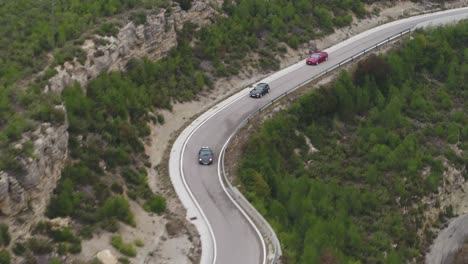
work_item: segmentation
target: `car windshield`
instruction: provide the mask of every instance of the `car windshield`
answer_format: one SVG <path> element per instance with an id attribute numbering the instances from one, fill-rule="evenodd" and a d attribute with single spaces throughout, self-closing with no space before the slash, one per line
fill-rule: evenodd
<path id="1" fill-rule="evenodd" d="M 203 149 L 200 151 L 200 155 L 204 157 L 211 156 L 211 151 L 208 149 Z"/>
<path id="2" fill-rule="evenodd" d="M 313 54 L 309 57 L 312 58 L 320 58 L 320 54 Z"/>

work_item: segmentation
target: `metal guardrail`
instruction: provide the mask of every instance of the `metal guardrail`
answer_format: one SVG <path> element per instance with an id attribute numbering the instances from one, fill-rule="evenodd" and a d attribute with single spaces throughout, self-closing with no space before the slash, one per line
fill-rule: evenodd
<path id="1" fill-rule="evenodd" d="M 223 149 L 220 160 L 221 160 L 223 179 L 227 185 L 228 189 L 233 197 L 252 218 L 261 232 L 270 243 L 273 244 L 274 250 L 273 258 L 270 263 L 273 264 L 277 262 L 282 253 L 280 243 L 273 229 L 265 219 L 248 201 L 237 188 L 232 185 L 226 175 L 224 163 L 225 149 Z M 346 59 L 345 59 L 301 83 L 297 85 L 292 89 L 276 97 L 258 109 L 247 117 L 236 129 L 229 138 L 227 142 L 229 142 L 244 126 L 248 124 L 253 117 L 280 99 L 284 97 L 310 82 L 334 70 L 351 61 L 353 61 L 357 58 L 383 45 L 412 31 L 412 29 L 410 28 L 385 39 L 369 48 L 363 50 Z"/>

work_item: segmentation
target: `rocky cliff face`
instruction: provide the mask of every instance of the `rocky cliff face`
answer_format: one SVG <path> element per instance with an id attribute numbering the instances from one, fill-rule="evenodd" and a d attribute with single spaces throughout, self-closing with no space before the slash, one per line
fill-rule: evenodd
<path id="1" fill-rule="evenodd" d="M 209 18 L 215 14 L 215 10 L 208 1 L 199 0 L 193 2 L 191 10 L 185 11 L 181 10 L 178 6 L 173 8 L 171 14 L 168 14 L 165 9 L 161 9 L 158 14 L 151 14 L 147 16 L 146 24 L 137 26 L 132 22 L 127 23 L 119 32 L 117 37 L 107 37 L 95 36 L 98 38 L 105 40 L 108 44 L 101 46 L 96 45 L 93 40 L 86 40 L 82 47 L 87 54 L 87 58 L 83 66 L 77 59 L 72 62 L 66 62 L 64 65 L 56 67 L 58 73 L 49 80 L 49 84 L 45 88 L 46 93 L 50 91 L 59 93 L 67 86 L 74 82 L 78 82 L 84 87 L 92 79 L 98 76 L 101 71 L 123 71 L 127 62 L 130 58 L 135 58 L 147 57 L 154 60 L 162 57 L 172 48 L 176 45 L 176 31 L 182 29 L 184 23 L 189 22 L 202 26 L 210 23 Z"/>
<path id="2" fill-rule="evenodd" d="M 68 140 L 67 123 L 60 126 L 53 126 L 48 123 L 44 123 L 34 131 L 24 134 L 22 140 L 16 144 L 15 148 L 23 148 L 26 142 L 33 141 L 33 152 L 31 156 L 26 158 L 18 158 L 26 170 L 25 173 L 17 175 L 10 175 L 5 172 L 0 172 L 0 222 L 9 224 L 10 230 L 14 237 L 21 235 L 29 231 L 29 227 L 38 220 L 44 213 L 47 204 L 61 174 L 67 155 Z M 28 221 L 22 221 L 16 217 L 21 214 L 28 215 Z"/>

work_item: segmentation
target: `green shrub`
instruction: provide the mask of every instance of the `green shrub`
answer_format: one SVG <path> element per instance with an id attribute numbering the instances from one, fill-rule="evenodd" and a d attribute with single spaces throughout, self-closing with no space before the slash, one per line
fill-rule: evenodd
<path id="1" fill-rule="evenodd" d="M 5 250 L 1 250 L 0 253 L 0 264 L 10 264 L 11 262 L 11 257 L 9 252 Z"/>
<path id="2" fill-rule="evenodd" d="M 19 256 L 23 256 L 27 249 L 25 245 L 22 243 L 18 242 L 17 241 L 14 245 L 12 250 L 15 255 Z"/>
<path id="3" fill-rule="evenodd" d="M 83 225 L 79 231 L 79 235 L 84 239 L 91 239 L 93 237 L 93 233 L 95 229 L 96 228 L 92 225 L 85 225 L 84 227 Z"/>
<path id="4" fill-rule="evenodd" d="M 30 139 L 23 144 L 23 151 L 26 156 L 30 158 L 34 158 L 35 157 L 34 152 L 34 144 Z"/>
<path id="5" fill-rule="evenodd" d="M 143 247 L 144 245 L 143 241 L 140 239 L 136 239 L 135 238 L 134 243 L 137 247 Z"/>
<path id="6" fill-rule="evenodd" d="M 468 125 L 466 125 L 462 128 L 461 133 L 462 138 L 464 141 L 468 141 Z"/>
<path id="7" fill-rule="evenodd" d="M 150 200 L 146 202 L 144 206 L 145 210 L 150 211 L 155 213 L 160 214 L 165 211 L 166 207 L 166 202 L 165 198 L 160 195 L 156 195 L 155 197 Z"/>
<path id="8" fill-rule="evenodd" d="M 0 149 L 0 155 L 1 153 L 2 157 L 0 160 L 0 170 L 6 171 L 12 174 L 17 175 L 22 175 L 26 173 L 26 171 L 24 167 L 21 162 L 17 159 L 18 154 L 17 151 L 11 148 L 7 148 L 9 149 Z"/>
<path id="9" fill-rule="evenodd" d="M 75 235 L 69 227 L 65 227 L 61 229 L 52 229 L 50 232 L 50 237 L 56 242 L 65 242 L 76 243 L 80 243 L 80 241 Z"/>
<path id="10" fill-rule="evenodd" d="M 34 238 L 35 237 L 28 239 L 26 243 L 28 249 L 32 251 L 34 254 L 41 255 L 48 254 L 52 252 L 53 250 L 52 244 L 48 241 L 49 240 Z"/>
<path id="11" fill-rule="evenodd" d="M 96 31 L 96 35 L 97 34 L 105 36 L 117 36 L 119 29 L 116 24 L 112 23 L 104 23 L 100 25 Z"/>
<path id="12" fill-rule="evenodd" d="M 186 11 L 190 9 L 192 5 L 192 0 L 176 0 L 176 2 L 178 2 L 181 8 L 181 9 Z"/>
<path id="13" fill-rule="evenodd" d="M 119 257 L 118 259 L 119 263 L 125 264 L 129 264 L 131 263 L 129 259 L 124 257 Z"/>
<path id="14" fill-rule="evenodd" d="M 118 231 L 120 227 L 120 225 L 118 221 L 115 217 L 109 217 L 111 218 L 104 219 L 100 224 L 101 228 L 110 232 L 114 233 Z"/>
<path id="15" fill-rule="evenodd" d="M 145 12 L 143 11 L 139 11 L 131 13 L 131 17 L 130 18 L 134 23 L 136 26 L 140 25 L 145 24 L 147 20 L 147 16 Z"/>
<path id="16" fill-rule="evenodd" d="M 447 141 L 451 144 L 455 144 L 458 142 L 459 138 L 459 127 L 456 123 L 453 123 L 449 124 L 447 132 Z"/>
<path id="17" fill-rule="evenodd" d="M 6 247 L 9 246 L 11 239 L 10 232 L 9 234 L 9 229 L 7 225 L 2 223 L 1 225 L 0 223 L 0 246 Z"/>
<path id="18" fill-rule="evenodd" d="M 351 15 L 349 14 L 342 16 L 338 16 L 333 19 L 333 22 L 335 26 L 342 27 L 348 25 L 352 22 L 353 19 Z"/>
<path id="19" fill-rule="evenodd" d="M 90 261 L 85 263 L 88 264 L 102 264 L 102 263 L 99 259 L 95 258 L 94 258 Z"/>
<path id="20" fill-rule="evenodd" d="M 165 123 L 165 119 L 163 115 L 158 113 L 156 115 L 158 123 L 160 124 L 164 124 Z"/>
<path id="21" fill-rule="evenodd" d="M 58 243 L 57 248 L 57 253 L 62 256 L 67 254 L 68 252 L 68 247 L 66 243 Z"/>
<path id="22" fill-rule="evenodd" d="M 68 252 L 72 254 L 79 254 L 81 251 L 82 250 L 81 243 L 71 243 L 68 248 Z"/>
<path id="23" fill-rule="evenodd" d="M 110 196 L 105 202 L 100 210 L 100 215 L 102 220 L 108 219 L 114 217 L 117 219 L 133 226 L 136 226 L 133 213 L 131 212 L 129 204 L 127 200 L 122 196 Z"/>
<path id="24" fill-rule="evenodd" d="M 317 7 L 319 8 L 315 8 L 314 13 L 315 17 L 316 16 L 319 23 L 321 27 L 328 31 L 331 31 L 333 27 L 333 22 L 329 11 L 326 9 L 322 7 Z"/>
<path id="25" fill-rule="evenodd" d="M 468 116 L 464 113 L 460 111 L 457 111 L 451 115 L 451 119 L 452 121 L 457 123 L 461 125 L 468 124 Z"/>
<path id="26" fill-rule="evenodd" d="M 354 1 L 353 0 L 354 4 L 352 8 L 353 12 L 358 16 L 356 17 L 362 18 L 366 15 L 366 11 L 364 3 L 363 3 L 359 1 Z M 374 7 L 373 11 L 374 13 L 374 14 L 378 15 L 378 8 Z"/>
<path id="27" fill-rule="evenodd" d="M 63 182 L 60 183 L 58 189 L 59 193 L 55 196 L 53 196 L 48 206 L 46 214 L 49 218 L 62 217 L 71 215 L 74 211 L 79 201 L 75 195 L 74 197 L 74 190 L 72 181 L 68 178 L 65 178 Z"/>
<path id="28" fill-rule="evenodd" d="M 38 102 L 34 107 L 33 112 L 31 117 L 36 120 L 44 122 L 59 123 L 63 123 L 65 119 L 65 112 L 61 109 L 57 108 L 49 102 L 44 102 L 46 103 Z"/>
<path id="29" fill-rule="evenodd" d="M 96 46 L 105 46 L 111 43 L 106 39 L 102 38 L 94 38 L 93 40 Z"/>
<path id="30" fill-rule="evenodd" d="M 117 194 L 123 194 L 123 188 L 120 184 L 116 183 L 112 183 L 111 188 L 111 190 Z"/>
<path id="31" fill-rule="evenodd" d="M 111 245 L 115 248 L 120 252 L 125 255 L 131 257 L 135 257 L 136 255 L 136 250 L 133 246 L 133 245 L 128 243 L 124 243 L 121 236 L 120 235 L 116 235 L 114 236 L 113 236 L 111 241 Z"/>
<path id="32" fill-rule="evenodd" d="M 124 179 L 125 179 L 127 183 L 137 185 L 146 185 L 146 175 L 142 173 L 138 172 L 131 168 L 127 167 L 125 167 L 122 172 L 122 175 Z"/>
<path id="33" fill-rule="evenodd" d="M 51 264 L 62 264 L 62 263 L 59 259 L 55 258 L 54 258 L 48 263 Z"/>
<path id="34" fill-rule="evenodd" d="M 28 128 L 26 120 L 22 117 L 18 116 L 14 116 L 4 130 L 5 135 L 7 136 L 10 141 L 15 141 L 21 138 L 22 133 L 26 131 Z"/>
<path id="35" fill-rule="evenodd" d="M 77 58 L 80 63 L 83 65 L 86 59 L 86 53 L 80 47 L 72 45 L 67 45 L 62 48 L 56 52 L 54 54 L 54 64 L 57 65 L 61 65 L 65 62 L 67 61 L 71 61 L 75 58 Z"/>
<path id="36" fill-rule="evenodd" d="M 119 165 L 126 165 L 130 163 L 130 158 L 126 150 L 125 151 L 122 147 L 118 148 L 110 147 L 106 149 L 103 157 L 107 164 L 110 168 L 114 168 L 118 166 Z"/>

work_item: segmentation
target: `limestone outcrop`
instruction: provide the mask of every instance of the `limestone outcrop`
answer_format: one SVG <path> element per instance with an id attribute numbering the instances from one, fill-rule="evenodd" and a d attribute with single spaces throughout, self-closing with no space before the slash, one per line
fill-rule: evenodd
<path id="1" fill-rule="evenodd" d="M 68 125 L 65 121 L 65 124 L 58 126 L 54 126 L 49 123 L 42 123 L 35 131 L 29 132 L 24 134 L 22 139 L 15 146 L 15 148 L 23 148 L 26 142 L 33 142 L 33 150 L 32 155 L 25 157 L 16 157 L 25 169 L 23 173 L 12 175 L 0 171 L 0 222 L 5 222 L 9 223 L 11 233 L 16 237 L 27 232 L 34 221 L 21 222 L 15 222 L 16 216 L 23 212 L 30 219 L 36 219 L 44 214 L 47 204 L 54 189 L 59 179 L 67 157 L 68 151 Z"/>
<path id="2" fill-rule="evenodd" d="M 161 58 L 172 48 L 177 44 L 176 38 L 178 30 L 181 30 L 186 22 L 190 22 L 199 26 L 203 26 L 210 23 L 209 18 L 213 16 L 216 11 L 207 0 L 197 0 L 192 3 L 192 8 L 187 11 L 181 10 L 179 6 L 174 6 L 170 14 L 165 9 L 161 9 L 158 14 L 148 14 L 145 24 L 137 26 L 131 21 L 121 28 L 116 37 L 111 36 L 109 37 L 95 36 L 95 39 L 99 39 L 108 44 L 102 45 L 98 45 L 92 40 L 86 40 L 82 46 L 87 55 L 84 64 L 75 59 L 74 61 L 65 63 L 55 68 L 58 73 L 50 79 L 48 84 L 45 88 L 45 92 L 55 92 L 59 93 L 67 86 L 75 82 L 79 83 L 84 87 L 88 82 L 96 77 L 103 71 L 123 71 L 129 59 L 147 57 L 153 60 Z"/>

